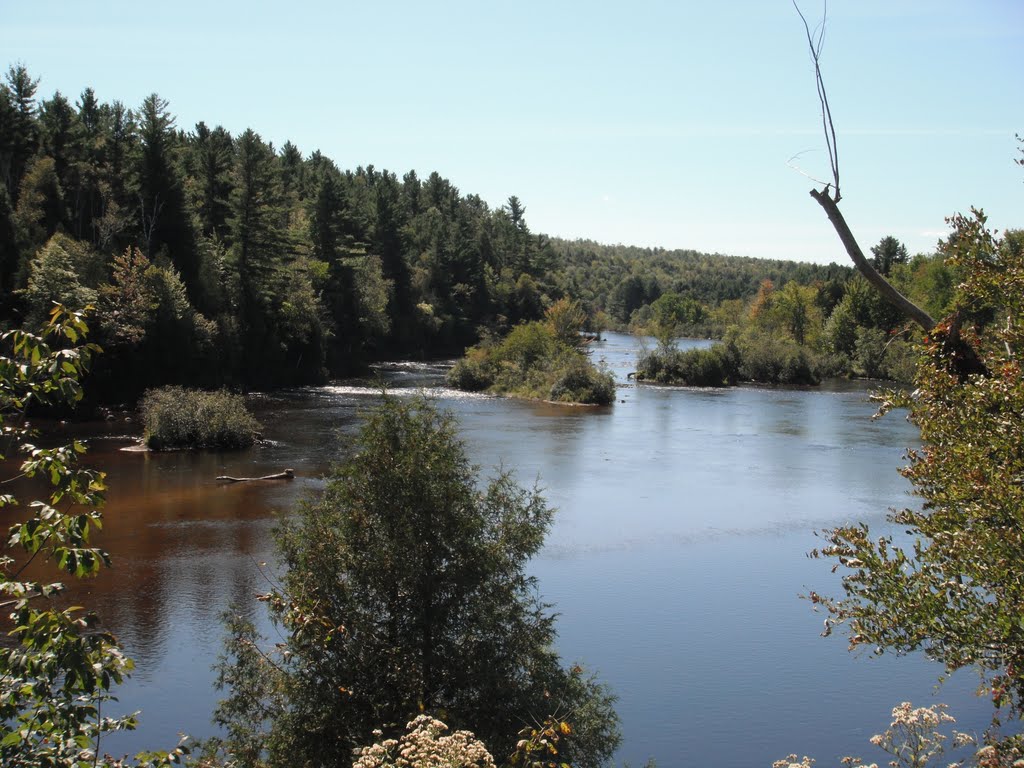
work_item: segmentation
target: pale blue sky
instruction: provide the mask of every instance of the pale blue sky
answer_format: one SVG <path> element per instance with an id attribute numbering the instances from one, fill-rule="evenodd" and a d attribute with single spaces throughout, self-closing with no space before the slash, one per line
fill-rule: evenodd
<path id="1" fill-rule="evenodd" d="M 145 2 L 0 1 L 0 47 L 5 65 L 22 61 L 40 81 L 40 94 L 49 97 L 56 89 L 73 99 L 91 85 L 100 99 L 136 106 L 152 91 L 169 100 L 179 128 L 191 129 L 200 120 L 238 133 L 250 126 L 278 146 L 289 138 L 306 154 L 318 148 L 345 169 L 370 164 L 397 172 L 442 173 L 465 193 L 476 193 L 496 207 L 514 193 L 524 202 L 533 231 L 608 242 L 826 262 L 847 260 L 823 213 L 807 194 L 811 183 L 786 165 L 794 154 L 808 174 L 828 174 L 813 75 L 801 24 L 789 0 L 578 2 L 316 2 Z M 915 251 L 931 251 L 948 215 L 981 205 L 996 228 L 1024 227 L 1024 170 L 1012 163 L 1020 155 L 1014 132 L 1024 133 L 1024 2 L 1019 0 L 832 0 L 823 63 L 839 137 L 844 212 L 865 248 L 892 233 Z M 808 17 L 820 17 L 821 4 L 803 0 Z"/>

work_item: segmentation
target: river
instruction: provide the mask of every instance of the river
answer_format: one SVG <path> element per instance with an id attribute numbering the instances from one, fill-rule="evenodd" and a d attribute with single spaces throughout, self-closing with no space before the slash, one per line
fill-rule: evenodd
<path id="1" fill-rule="evenodd" d="M 898 412 L 875 422 L 865 386 L 841 381 L 806 390 L 749 387 L 709 390 L 632 385 L 625 376 L 635 366 L 636 339 L 611 333 L 592 350 L 614 370 L 620 387 L 614 407 L 582 408 L 469 395 L 443 388 L 442 366 L 407 363 L 381 366 L 375 379 L 256 395 L 250 400 L 270 442 L 241 453 L 123 453 L 138 426 L 123 419 L 65 427 L 67 434 L 89 437 L 90 461 L 108 471 L 110 488 L 100 543 L 112 553 L 115 567 L 77 590 L 74 598 L 95 609 L 137 662 L 137 671 L 120 690 L 121 708 L 142 710 L 140 730 L 108 740 L 104 747 L 121 752 L 173 745 L 179 732 L 211 735 L 210 712 L 218 696 L 211 667 L 221 649 L 220 614 L 234 601 L 259 618 L 253 595 L 265 590 L 273 572 L 272 528 L 304 495 L 315 494 L 385 381 L 398 397 L 422 390 L 456 414 L 469 454 L 485 475 L 510 467 L 524 485 L 538 482 L 558 511 L 545 547 L 529 567 L 559 614 L 559 648 L 566 661 L 581 661 L 616 691 L 625 739 L 617 759 L 638 766 L 653 756 L 661 767 L 704 763 L 725 768 L 766 767 L 791 752 L 816 756 L 823 767 L 850 753 L 883 761 L 866 739 L 887 727 L 891 707 L 906 699 L 920 705 L 947 701 L 963 727 L 981 729 L 987 724 L 989 706 L 972 695 L 976 680 L 961 674 L 934 693 L 938 668 L 919 658 L 851 656 L 842 637 L 819 638 L 823 618 L 798 596 L 810 589 L 835 594 L 839 583 L 826 564 L 804 556 L 819 543 L 815 530 L 861 519 L 883 532 L 886 508 L 913 503 L 898 471 L 904 449 L 917 443 L 917 432 Z M 287 468 L 297 471 L 294 482 L 218 484 L 216 475 L 262 475 Z"/>

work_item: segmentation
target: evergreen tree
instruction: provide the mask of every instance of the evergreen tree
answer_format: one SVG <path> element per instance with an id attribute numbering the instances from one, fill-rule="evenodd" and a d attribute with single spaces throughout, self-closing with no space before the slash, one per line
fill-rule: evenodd
<path id="1" fill-rule="evenodd" d="M 281 176 L 282 192 L 287 200 L 296 203 L 304 198 L 303 182 L 303 161 L 301 151 L 291 142 L 287 140 L 282 147 L 278 156 L 281 170 Z"/>
<path id="2" fill-rule="evenodd" d="M 193 208 L 196 212 L 199 232 L 205 236 L 223 239 L 228 231 L 227 223 L 230 213 L 231 174 L 233 159 L 233 142 L 229 133 L 221 125 L 212 130 L 203 122 L 196 124 L 194 133 L 189 137 L 188 150 L 188 167 L 193 189 Z"/>
<path id="3" fill-rule="evenodd" d="M 6 77 L 6 84 L 0 88 L 0 114 L 3 118 L 0 122 L 0 170 L 13 206 L 17 205 L 21 180 L 31 157 L 35 154 L 38 144 L 38 131 L 35 120 L 36 114 L 35 95 L 39 79 L 32 80 L 23 64 L 9 67 Z"/>
<path id="4" fill-rule="evenodd" d="M 95 189 L 92 199 L 93 208 L 89 218 L 91 229 L 89 233 L 97 247 L 110 254 L 141 242 L 140 209 L 140 197 L 138 191 L 138 178 L 131 173 L 138 151 L 138 135 L 134 113 L 117 100 L 110 104 L 100 104 L 98 110 L 98 133 L 90 141 L 85 155 L 92 158 L 90 172 L 94 177 Z"/>
<path id="5" fill-rule="evenodd" d="M 95 245 L 100 245 L 97 221 L 102 215 L 103 208 L 100 178 L 105 141 L 101 107 L 92 89 L 87 87 L 82 93 L 77 105 L 77 118 L 75 123 L 74 150 L 70 172 L 73 187 L 66 199 L 71 226 L 70 230 L 77 239 L 88 239 Z"/>
<path id="6" fill-rule="evenodd" d="M 285 216 L 282 204 L 279 170 L 273 151 L 253 129 L 248 129 L 237 139 L 232 191 L 230 200 L 231 214 L 228 222 L 230 230 L 230 253 L 238 281 L 238 317 L 247 332 L 244 357 L 247 377 L 261 378 L 272 351 L 271 340 L 275 330 L 273 323 L 273 299 L 279 274 L 286 253 Z"/>
<path id="7" fill-rule="evenodd" d="M 539 493 L 519 488 L 508 474 L 501 474 L 481 491 L 451 418 L 426 402 L 404 403 L 389 398 L 369 416 L 350 458 L 337 469 L 322 499 L 305 505 L 279 532 L 279 545 L 286 568 L 282 590 L 267 597 L 275 616 L 289 633 L 280 666 L 223 667 L 222 677 L 237 684 L 219 714 L 238 737 L 228 741 L 236 756 L 254 753 L 252 733 L 261 727 L 251 715 L 256 701 L 278 700 L 267 743 L 271 765 L 350 766 L 353 747 L 372 741 L 374 728 L 395 729 L 421 711 L 441 713 L 452 726 L 471 729 L 497 755 L 511 755 L 521 727 L 552 715 L 571 722 L 576 738 L 560 758 L 580 768 L 605 764 L 618 744 L 618 723 L 607 691 L 576 668 L 564 669 L 553 649 L 554 617 L 537 596 L 535 579 L 526 575 L 525 564 L 540 548 L 552 514 Z M 256 661 L 243 632 L 230 651 L 244 665 Z"/>
<path id="8" fill-rule="evenodd" d="M 410 272 L 404 257 L 404 246 L 402 232 L 403 225 L 401 211 L 399 186 L 395 175 L 386 171 L 375 185 L 375 215 L 372 248 L 373 252 L 381 257 L 385 279 L 389 281 L 393 287 L 393 296 L 388 316 L 396 320 L 411 317 L 413 304 L 411 289 Z"/>
<path id="9" fill-rule="evenodd" d="M 53 158 L 58 181 L 66 193 L 71 191 L 73 186 L 70 177 L 74 160 L 77 153 L 75 144 L 78 132 L 77 115 L 70 103 L 58 90 L 50 100 L 44 100 L 40 106 L 38 123 L 40 128 L 40 137 L 41 151 Z"/>
<path id="10" fill-rule="evenodd" d="M 168 110 L 168 102 L 154 93 L 145 98 L 139 113 L 140 150 L 137 161 L 138 199 L 137 207 L 141 229 L 142 250 L 151 260 L 164 250 L 180 273 L 190 296 L 194 295 L 198 280 L 198 258 L 190 222 L 185 210 L 185 200 L 181 173 L 178 163 L 178 138 L 174 131 L 174 119 Z"/>
<path id="11" fill-rule="evenodd" d="M 884 276 L 888 276 L 895 265 L 907 263 L 908 253 L 905 245 L 892 236 L 886 236 L 875 246 L 871 247 L 872 256 L 871 263 L 874 268 Z"/>

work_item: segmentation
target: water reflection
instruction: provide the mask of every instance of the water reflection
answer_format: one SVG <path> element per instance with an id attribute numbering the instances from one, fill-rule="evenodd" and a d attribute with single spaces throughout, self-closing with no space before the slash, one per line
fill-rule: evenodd
<path id="1" fill-rule="evenodd" d="M 457 393 L 443 387 L 438 365 L 402 364 L 384 366 L 370 379 L 256 396 L 251 401 L 271 442 L 239 453 L 123 454 L 125 422 L 103 423 L 65 429 L 92 435 L 90 460 L 109 472 L 110 493 L 101 543 L 113 553 L 115 568 L 81 588 L 76 599 L 96 608 L 138 661 L 138 672 L 120 694 L 125 710 L 143 709 L 142 729 L 116 742 L 122 750 L 173 744 L 179 730 L 208 735 L 214 694 L 210 667 L 220 650 L 220 613 L 234 601 L 258 618 L 252 595 L 266 590 L 272 563 L 271 529 L 302 497 L 322 489 L 326 472 L 347 450 L 361 413 L 378 398 L 382 379 L 401 397 L 424 390 L 454 411 L 472 460 L 489 476 L 498 466 L 514 470 L 521 484 L 539 482 L 557 513 L 547 544 L 531 568 L 559 614 L 560 647 L 567 659 L 583 659 L 619 693 L 626 738 L 620 759 L 639 764 L 653 754 L 664 767 L 704 760 L 719 766 L 762 766 L 794 750 L 816 754 L 824 765 L 836 754 L 869 754 L 864 738 L 884 726 L 891 706 L 907 698 L 927 704 L 936 672 L 915 659 L 869 661 L 848 656 L 843 640 L 820 640 L 820 621 L 797 596 L 808 588 L 836 591 L 827 567 L 803 555 L 817 544 L 812 531 L 853 519 L 881 523 L 886 508 L 906 502 L 907 483 L 896 473 L 904 448 L 917 440 L 913 428 L 896 414 L 876 423 L 863 387 L 845 384 L 804 391 L 745 388 L 714 390 L 637 386 L 625 379 L 635 367 L 635 340 L 614 334 L 594 348 L 620 379 L 618 402 L 607 408 L 578 408 Z M 971 699 L 969 679 L 943 692 L 965 727 L 985 726 L 985 706 Z M 260 476 L 287 468 L 297 471 L 295 482 L 218 485 L 216 475 Z"/>

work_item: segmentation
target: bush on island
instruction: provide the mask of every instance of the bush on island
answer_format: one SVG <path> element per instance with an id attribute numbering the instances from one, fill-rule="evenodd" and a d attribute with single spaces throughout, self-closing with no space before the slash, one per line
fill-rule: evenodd
<path id="1" fill-rule="evenodd" d="M 496 394 L 563 402 L 600 405 L 613 403 L 615 395 L 614 379 L 610 372 L 593 364 L 582 349 L 578 332 L 567 332 L 564 316 L 570 311 L 558 303 L 558 312 L 546 322 L 536 321 L 518 325 L 501 341 L 486 340 L 468 350 L 464 358 L 456 363 L 448 373 L 447 380 L 451 386 L 466 391 L 486 391 Z"/>
<path id="2" fill-rule="evenodd" d="M 210 392 L 169 386 L 146 391 L 140 406 L 144 427 L 144 444 L 153 450 L 193 449 L 204 448 L 232 449 L 249 447 L 257 438 L 260 425 L 247 409 L 243 397 L 223 390 Z"/>
<path id="3" fill-rule="evenodd" d="M 773 337 L 766 334 L 746 334 L 732 337 L 707 349 L 680 350 L 660 345 L 657 349 L 644 353 L 638 361 L 637 380 L 661 383 L 711 387 L 730 386 L 742 381 L 771 384 L 794 385 L 817 385 L 821 379 L 815 354 L 792 340 Z"/>
<path id="4" fill-rule="evenodd" d="M 638 361 L 637 380 L 669 384 L 684 384 L 689 386 L 716 387 L 728 386 L 736 383 L 739 377 L 739 366 L 738 351 L 733 344 L 716 344 L 710 348 L 684 350 L 660 348 L 643 354 Z"/>
<path id="5" fill-rule="evenodd" d="M 779 338 L 764 334 L 756 334 L 744 338 L 740 344 L 740 379 L 759 383 L 793 385 L 818 385 L 820 381 L 812 366 L 811 354 L 806 348 L 792 340 Z"/>

